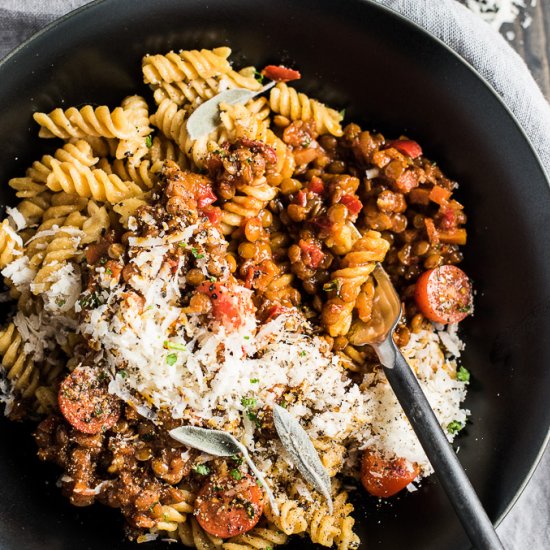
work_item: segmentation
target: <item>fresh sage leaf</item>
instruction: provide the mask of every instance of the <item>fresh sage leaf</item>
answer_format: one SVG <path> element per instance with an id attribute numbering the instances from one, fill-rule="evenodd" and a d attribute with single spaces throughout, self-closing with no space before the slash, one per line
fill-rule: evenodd
<path id="1" fill-rule="evenodd" d="M 223 91 L 213 97 L 200 105 L 191 115 L 188 119 L 186 127 L 189 137 L 194 140 L 198 139 L 207 135 L 216 129 L 216 127 L 220 124 L 219 107 L 221 103 L 236 104 L 243 104 L 255 96 L 264 93 L 276 84 L 274 81 L 262 87 L 259 91 L 254 91 L 241 88 L 235 88 Z"/>
<path id="2" fill-rule="evenodd" d="M 322 464 L 318 454 L 306 432 L 295 418 L 285 409 L 277 405 L 273 409 L 273 415 L 275 428 L 283 446 L 288 452 L 294 464 L 308 483 L 318 491 L 327 500 L 330 515 L 333 513 L 333 505 L 331 495 L 331 481 L 328 473 Z"/>
<path id="3" fill-rule="evenodd" d="M 183 426 L 170 431 L 168 435 L 187 446 L 211 455 L 221 457 L 230 457 L 236 455 L 241 454 L 249 467 L 264 488 L 268 496 L 272 510 L 277 515 L 279 515 L 279 510 L 273 494 L 266 483 L 264 478 L 250 457 L 245 446 L 229 433 L 218 430 L 208 429 L 192 426 Z"/>

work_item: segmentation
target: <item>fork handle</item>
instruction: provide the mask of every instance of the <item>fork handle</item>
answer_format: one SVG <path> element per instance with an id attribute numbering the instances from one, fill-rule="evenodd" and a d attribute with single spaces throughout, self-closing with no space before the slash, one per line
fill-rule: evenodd
<path id="1" fill-rule="evenodd" d="M 437 419 L 415 375 L 390 335 L 383 343 L 373 346 L 378 355 L 389 383 L 409 420 L 418 438 L 460 520 L 474 547 L 480 550 L 504 550 L 492 524 Z"/>

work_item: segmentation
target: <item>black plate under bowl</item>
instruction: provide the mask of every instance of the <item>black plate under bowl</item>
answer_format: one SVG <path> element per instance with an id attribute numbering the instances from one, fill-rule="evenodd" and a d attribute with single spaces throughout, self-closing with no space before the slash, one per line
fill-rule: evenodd
<path id="1" fill-rule="evenodd" d="M 346 118 L 397 137 L 402 131 L 421 142 L 428 156 L 437 160 L 447 173 L 461 183 L 460 195 L 469 213 L 469 238 L 465 266 L 477 286 L 476 315 L 463 324 L 467 347 L 463 361 L 474 374 L 467 403 L 472 412 L 471 421 L 457 442 L 462 462 L 492 519 L 501 518 L 514 500 L 535 465 L 550 426 L 550 388 L 550 192 L 543 171 L 524 134 L 496 96 L 475 72 L 434 38 L 395 14 L 367 1 L 301 0 L 107 0 L 83 8 L 34 37 L 0 65 L 0 180 L 19 175 L 43 150 L 30 114 L 62 105 L 117 103 L 127 94 L 146 91 L 141 81 L 140 61 L 142 54 L 229 44 L 241 63 L 285 62 L 299 68 L 304 76 L 297 86 L 340 108 L 346 107 Z M 80 510 L 71 507 L 55 489 L 56 469 L 37 462 L 29 427 L 0 422 L 0 458 L 0 547 L 5 550 L 87 550 L 135 548 L 123 541 L 119 513 L 99 506 Z M 436 479 L 430 479 L 415 494 L 405 494 L 380 507 L 359 493 L 358 529 L 366 548 L 452 550 L 468 548 L 468 543 Z M 12 200 L 6 184 L 1 190 L 3 203 Z M 148 548 L 161 548 L 163 543 L 151 543 Z M 299 538 L 292 548 L 305 545 Z"/>

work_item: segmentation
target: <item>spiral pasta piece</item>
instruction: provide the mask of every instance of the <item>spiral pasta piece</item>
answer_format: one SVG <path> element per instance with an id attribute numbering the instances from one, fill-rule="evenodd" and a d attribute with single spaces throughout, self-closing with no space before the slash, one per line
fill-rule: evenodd
<path id="1" fill-rule="evenodd" d="M 179 109 L 177 105 L 168 99 L 164 99 L 160 104 L 157 110 L 151 117 L 151 123 L 160 129 L 164 136 L 175 141 L 181 151 L 183 151 L 196 167 L 202 168 L 206 158 L 209 153 L 218 148 L 220 142 L 225 141 L 224 134 L 222 130 L 217 129 L 210 134 L 195 140 L 191 139 L 187 131 L 185 121 L 187 114 L 183 109 Z"/>
<path id="2" fill-rule="evenodd" d="M 178 537 L 182 543 L 186 546 L 194 548 L 198 550 L 218 550 L 222 548 L 223 543 L 223 539 L 214 536 L 204 531 L 193 517 L 189 517 L 189 521 L 179 523 L 177 531 Z"/>
<path id="3" fill-rule="evenodd" d="M 318 101 L 310 98 L 305 94 L 298 91 L 284 83 L 280 82 L 275 87 L 271 89 L 269 102 L 272 111 L 286 117 L 291 120 L 314 120 L 315 122 L 317 131 L 321 134 L 329 133 L 338 137 L 344 135 L 340 123 L 343 118 L 341 114 Z"/>
<path id="4" fill-rule="evenodd" d="M 9 323 L 7 327 L 0 331 L 0 353 L 2 365 L 6 372 L 7 379 L 11 381 L 15 390 L 24 398 L 31 398 L 34 394 L 39 383 L 39 373 L 33 361 L 27 357 L 23 350 L 23 341 L 14 323 Z"/>
<path id="5" fill-rule="evenodd" d="M 286 496 L 282 496 L 275 499 L 279 508 L 279 515 L 274 514 L 269 506 L 264 512 L 270 522 L 286 535 L 300 534 L 306 531 L 308 524 L 304 510 L 298 501 L 291 499 Z"/>
<path id="6" fill-rule="evenodd" d="M 269 524 L 265 527 L 257 526 L 247 533 L 233 537 L 223 542 L 223 550 L 268 550 L 281 545 L 285 544 L 288 539 L 287 535 L 279 530 L 273 524 Z"/>
<path id="7" fill-rule="evenodd" d="M 170 83 L 163 81 L 156 86 L 154 92 L 154 98 L 156 103 L 161 103 L 162 100 L 169 99 L 179 106 L 189 105 L 196 106 L 202 101 L 206 101 L 223 90 L 235 88 L 237 87 L 257 91 L 261 88 L 261 84 L 254 78 L 233 70 L 231 70 L 222 75 L 208 78 L 195 78 L 187 82 L 183 81 L 178 81 Z"/>
<path id="8" fill-rule="evenodd" d="M 10 225 L 7 219 L 0 224 L 0 269 L 2 269 L 16 258 L 22 254 L 22 247 L 23 245 L 22 240 L 13 229 Z"/>
<path id="9" fill-rule="evenodd" d="M 130 198 L 120 202 L 113 206 L 113 210 L 119 217 L 119 221 L 124 228 L 129 228 L 129 217 L 135 217 L 139 208 L 148 204 L 149 204 L 149 198 L 147 194 L 143 195 Z"/>
<path id="10" fill-rule="evenodd" d="M 269 114 L 269 109 L 266 98 L 259 98 L 258 100 L 250 101 L 247 105 L 235 104 L 228 104 L 224 103 L 220 104 L 220 117 L 222 124 L 226 131 L 227 135 L 227 140 L 232 141 L 244 138 L 255 140 L 266 141 L 269 122 L 268 118 Z"/>
<path id="11" fill-rule="evenodd" d="M 270 186 L 265 181 L 258 185 L 242 185 L 238 187 L 239 195 L 236 195 L 230 200 L 223 205 L 222 210 L 221 226 L 224 234 L 228 235 L 232 233 L 234 229 L 240 227 L 245 219 L 258 216 L 262 210 L 266 207 L 269 201 L 276 197 L 277 193 L 277 189 Z"/>
<path id="12" fill-rule="evenodd" d="M 330 547 L 336 543 L 338 550 L 349 550 L 356 549 L 359 544 L 359 539 L 352 529 L 355 521 L 349 516 L 354 509 L 352 504 L 347 502 L 348 496 L 347 491 L 340 491 L 333 500 L 333 513 L 330 512 L 326 503 L 319 504 L 318 502 L 309 509 L 309 521 L 308 532 L 312 541 L 323 546 Z"/>
<path id="13" fill-rule="evenodd" d="M 334 289 L 331 296 L 323 306 L 322 319 L 323 324 L 328 333 L 333 337 L 348 334 L 352 321 L 352 313 L 359 295 L 363 286 L 368 280 L 377 262 L 382 262 L 389 248 L 389 243 L 381 237 L 380 233 L 373 231 L 367 231 L 365 235 L 355 242 L 352 249 L 341 261 L 341 268 L 331 274 Z"/>
<path id="14" fill-rule="evenodd" d="M 273 186 L 278 186 L 285 179 L 289 178 L 293 175 L 295 168 L 295 161 L 292 152 L 283 141 L 270 130 L 268 128 L 265 139 L 266 144 L 273 148 L 277 157 L 276 165 L 267 167 L 266 178 L 268 183 Z"/>
<path id="15" fill-rule="evenodd" d="M 36 225 L 42 218 L 45 212 L 51 204 L 51 200 L 52 192 L 47 191 L 35 196 L 26 198 L 20 202 L 17 206 L 18 211 L 22 214 L 28 226 Z"/>
<path id="16" fill-rule="evenodd" d="M 121 140 L 117 147 L 115 155 L 117 159 L 122 159 L 126 158 L 133 165 L 137 164 L 148 153 L 147 138 L 152 131 L 149 122 L 149 108 L 144 98 L 138 95 L 133 95 L 125 98 L 122 103 L 122 107 L 127 114 L 129 122 L 136 130 L 136 135 L 131 138 Z"/>
<path id="17" fill-rule="evenodd" d="M 180 81 L 189 81 L 198 77 L 207 78 L 225 73 L 231 70 L 228 58 L 231 52 L 230 48 L 220 47 L 212 50 L 183 50 L 177 53 L 172 51 L 165 55 L 145 55 L 142 61 L 142 67 L 144 82 L 148 84 L 158 84 L 163 81 L 169 83 Z"/>
<path id="18" fill-rule="evenodd" d="M 122 181 L 130 181 L 140 186 L 141 189 L 146 190 L 152 189 L 158 181 L 158 175 L 162 167 L 162 162 L 158 161 L 153 163 L 149 160 L 143 160 L 137 164 L 135 164 L 128 160 L 123 160 L 117 159 L 111 165 L 106 161 L 99 166 L 106 172 L 117 175 Z"/>
<path id="19" fill-rule="evenodd" d="M 92 170 L 87 167 L 71 163 L 62 163 L 52 160 L 52 172 L 48 177 L 47 187 L 55 191 L 64 191 L 68 193 L 74 193 L 84 197 L 90 197 L 98 201 L 115 203 L 130 197 L 141 193 L 140 187 L 136 184 L 132 182 L 124 182 L 117 176 L 113 174 L 107 174 L 103 169 Z"/>
<path id="20" fill-rule="evenodd" d="M 180 490 L 183 494 L 184 498 L 179 502 L 167 505 L 162 505 L 158 513 L 160 519 L 155 528 L 162 531 L 172 532 L 177 531 L 180 524 L 186 522 L 188 514 L 192 514 L 194 509 L 193 504 L 194 500 L 194 496 L 190 491 L 184 490 Z"/>
<path id="21" fill-rule="evenodd" d="M 169 139 L 162 135 L 160 136 L 155 136 L 152 141 L 152 145 L 149 151 L 149 158 L 153 164 L 161 163 L 165 160 L 169 160 L 175 162 L 181 170 L 188 167 L 188 160 L 182 151 Z"/>
<path id="22" fill-rule="evenodd" d="M 47 230 L 55 226 L 74 225 L 73 223 L 65 223 L 73 214 L 82 212 L 88 205 L 88 198 L 70 193 L 58 192 L 53 194 L 49 208 L 44 211 L 41 224 L 37 228 L 36 232 Z"/>
<path id="23" fill-rule="evenodd" d="M 94 109 L 90 104 L 79 109 L 71 107 L 66 110 L 59 108 L 53 110 L 49 114 L 38 112 L 33 115 L 34 120 L 41 126 L 38 137 L 47 138 L 57 137 L 62 139 L 81 138 L 89 136 L 125 139 L 135 138 L 137 134 L 136 129 L 132 125 L 125 110 L 119 106 L 112 111 L 106 106 L 99 106 Z"/>

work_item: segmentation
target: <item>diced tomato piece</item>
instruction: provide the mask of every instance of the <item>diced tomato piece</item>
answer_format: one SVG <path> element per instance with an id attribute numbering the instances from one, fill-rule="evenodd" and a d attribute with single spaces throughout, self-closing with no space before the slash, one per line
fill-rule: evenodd
<path id="1" fill-rule="evenodd" d="M 249 289 L 251 289 L 254 281 L 256 268 L 252 266 L 247 269 L 245 281 L 245 287 Z"/>
<path id="2" fill-rule="evenodd" d="M 424 222 L 428 236 L 429 242 L 432 244 L 438 244 L 439 242 L 439 234 L 432 219 L 430 218 L 425 218 Z"/>
<path id="3" fill-rule="evenodd" d="M 105 274 L 109 277 L 116 281 L 120 280 L 121 273 L 124 266 L 119 262 L 115 260 L 108 260 L 105 264 Z"/>
<path id="4" fill-rule="evenodd" d="M 363 205 L 359 199 L 356 195 L 345 195 L 341 198 L 340 202 L 345 205 L 348 210 L 352 215 L 356 215 L 360 212 L 363 207 Z"/>
<path id="5" fill-rule="evenodd" d="M 283 66 L 267 65 L 261 72 L 262 75 L 272 80 L 279 82 L 288 82 L 302 78 L 300 72 Z"/>
<path id="6" fill-rule="evenodd" d="M 211 186 L 207 183 L 201 182 L 197 190 L 196 197 L 197 195 L 197 204 L 200 209 L 203 209 L 217 200 L 217 197 L 214 193 Z"/>
<path id="7" fill-rule="evenodd" d="M 197 291 L 208 296 L 212 303 L 212 313 L 215 320 L 221 323 L 227 328 L 233 328 L 241 326 L 243 321 L 241 314 L 245 306 L 240 299 L 239 295 L 223 284 L 218 282 L 204 283 L 197 287 Z"/>
<path id="8" fill-rule="evenodd" d="M 385 459 L 377 453 L 370 450 L 366 450 L 363 455 L 361 470 L 361 480 L 363 485 L 368 492 L 375 497 L 384 498 L 390 497 L 401 491 L 419 475 L 420 471 L 417 465 L 403 458 L 399 458 L 392 460 Z"/>
<path id="9" fill-rule="evenodd" d="M 279 304 L 275 304 L 267 311 L 267 315 L 265 321 L 266 323 L 274 319 L 286 311 L 285 307 Z"/>
<path id="10" fill-rule="evenodd" d="M 453 229 L 457 226 L 457 215 L 456 210 L 449 206 L 445 206 L 439 209 L 440 214 L 439 227 L 446 230 Z"/>
<path id="11" fill-rule="evenodd" d="M 390 141 L 389 146 L 394 148 L 403 154 L 411 158 L 415 159 L 423 154 L 422 150 L 420 146 L 416 141 L 410 140 L 401 139 L 399 140 Z"/>
<path id="12" fill-rule="evenodd" d="M 419 185 L 419 183 L 414 173 L 410 170 L 405 170 L 393 183 L 394 187 L 399 191 L 405 193 L 409 193 L 413 189 Z"/>
<path id="13" fill-rule="evenodd" d="M 324 258 L 324 254 L 318 244 L 304 240 L 300 240 L 298 244 L 301 250 L 302 254 L 302 259 L 305 265 L 311 268 L 316 269 Z"/>
<path id="14" fill-rule="evenodd" d="M 293 202 L 298 205 L 304 207 L 306 206 L 307 202 L 307 195 L 305 191 L 301 190 L 295 195 L 295 197 Z"/>
<path id="15" fill-rule="evenodd" d="M 60 387 L 58 398 L 59 407 L 63 415 L 72 426 L 83 433 L 95 434 L 113 427 L 119 419 L 120 411 L 119 401 L 112 395 L 108 393 L 106 380 L 101 379 L 100 371 L 94 367 L 80 366 L 74 369 L 72 373 L 65 378 Z"/>
<path id="16" fill-rule="evenodd" d="M 312 192 L 321 195 L 324 191 L 324 184 L 320 177 L 313 177 L 309 183 L 308 186 L 308 190 Z"/>
<path id="17" fill-rule="evenodd" d="M 227 475 L 223 477 L 213 477 L 201 488 L 195 501 L 195 510 L 194 514 L 197 521 L 204 530 L 212 535 L 222 538 L 229 538 L 250 531 L 258 522 L 262 516 L 264 505 L 264 497 L 263 492 L 256 481 L 250 475 L 239 473 L 237 476 Z"/>
<path id="18" fill-rule="evenodd" d="M 459 268 L 453 265 L 445 265 L 440 267 L 426 271 L 417 280 L 415 288 L 415 300 L 422 314 L 431 321 L 444 324 L 461 322 L 472 310 L 473 299 L 471 283 L 467 275 Z"/>
<path id="19" fill-rule="evenodd" d="M 217 225 L 220 223 L 222 216 L 222 210 L 218 207 L 212 206 L 208 206 L 203 209 L 204 214 L 213 225 Z"/>
<path id="20" fill-rule="evenodd" d="M 442 205 L 446 204 L 452 195 L 451 191 L 444 188 L 436 185 L 431 190 L 429 195 L 429 199 L 437 204 Z"/>

